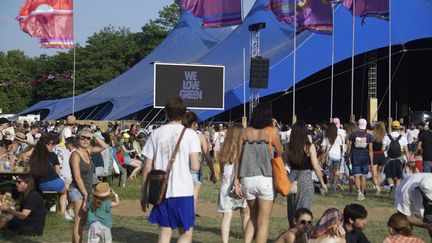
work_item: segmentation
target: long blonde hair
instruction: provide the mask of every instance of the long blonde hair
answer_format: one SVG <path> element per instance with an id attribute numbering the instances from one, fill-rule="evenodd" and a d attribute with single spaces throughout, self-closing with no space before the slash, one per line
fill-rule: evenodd
<path id="1" fill-rule="evenodd" d="M 382 143 L 385 135 L 386 135 L 386 131 L 385 128 L 384 123 L 380 122 L 378 122 L 375 127 L 373 133 L 374 136 L 377 143 Z"/>
<path id="2" fill-rule="evenodd" d="M 240 133 L 243 127 L 239 124 L 234 124 L 228 128 L 227 134 L 223 144 L 222 145 L 219 155 L 219 160 L 221 168 L 227 163 L 232 164 L 237 155 L 238 152 L 239 142 Z"/>

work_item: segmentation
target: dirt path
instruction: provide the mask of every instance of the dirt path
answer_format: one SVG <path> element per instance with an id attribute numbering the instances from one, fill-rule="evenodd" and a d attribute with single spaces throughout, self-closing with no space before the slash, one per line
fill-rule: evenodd
<path id="1" fill-rule="evenodd" d="M 144 216 L 147 215 L 140 210 L 139 200 L 123 200 L 118 208 L 113 208 L 113 214 L 123 216 Z M 368 209 L 368 220 L 373 220 L 386 221 L 395 211 L 395 209 L 390 207 L 373 207 Z M 213 203 L 207 202 L 199 202 L 197 208 L 197 214 L 201 215 L 201 217 L 219 217 L 219 213 L 217 211 L 217 205 Z M 273 208 L 272 217 L 287 217 L 286 204 L 276 204 Z M 312 211 L 317 219 L 329 206 L 317 205 L 313 205 Z M 240 214 L 234 214 L 236 218 Z M 150 212 L 150 209 L 147 211 Z"/>

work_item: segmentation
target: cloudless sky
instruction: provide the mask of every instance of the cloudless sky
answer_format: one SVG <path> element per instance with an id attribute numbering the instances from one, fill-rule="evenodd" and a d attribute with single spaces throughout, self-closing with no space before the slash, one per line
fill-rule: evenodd
<path id="1" fill-rule="evenodd" d="M 75 42 L 85 45 L 87 38 L 93 34 L 98 32 L 104 27 L 111 25 L 117 27 L 127 27 L 133 32 L 139 32 L 144 25 L 151 19 L 156 19 L 160 10 L 165 6 L 174 2 L 174 0 L 74 0 L 74 28 Z M 44 54 L 52 55 L 62 49 L 41 49 L 37 38 L 30 37 L 27 33 L 22 32 L 17 21 L 15 19 L 19 12 L 21 6 L 26 0 L 0 0 L 0 51 L 6 52 L 10 50 L 19 49 L 23 51 L 27 55 L 32 57 Z M 246 14 L 253 4 L 254 0 L 244 0 Z"/>

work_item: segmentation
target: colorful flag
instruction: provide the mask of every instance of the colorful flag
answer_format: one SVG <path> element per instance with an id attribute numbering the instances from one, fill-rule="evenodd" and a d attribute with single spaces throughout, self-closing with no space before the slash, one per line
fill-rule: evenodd
<path id="1" fill-rule="evenodd" d="M 269 6 L 268 4 L 267 9 L 271 10 L 274 14 L 278 21 L 279 21 L 286 24 L 290 24 L 294 22 L 294 0 L 271 0 Z"/>
<path id="2" fill-rule="evenodd" d="M 242 23 L 241 9 L 241 0 L 181 0 L 180 3 L 182 8 L 190 12 L 195 16 L 201 18 L 203 22 L 202 25 L 204 28 L 213 27 L 220 27 L 233 25 L 237 25 Z"/>
<path id="3" fill-rule="evenodd" d="M 332 34 L 333 28 L 332 22 L 333 20 L 332 5 L 331 0 L 302 0 L 297 3 L 297 13 L 296 17 L 298 26 L 297 27 L 297 32 L 308 30 L 315 32 L 326 34 Z"/>
<path id="4" fill-rule="evenodd" d="M 39 38 L 42 48 L 73 48 L 74 44 L 73 39 L 73 0 L 27 0 L 21 7 L 19 15 L 17 19 L 22 30 L 30 35 L 30 36 Z"/>
<path id="5" fill-rule="evenodd" d="M 356 16 L 365 17 L 374 17 L 383 19 L 388 20 L 389 16 L 389 0 L 355 0 L 355 13 L 352 13 Z M 352 8 L 353 0 L 344 0 L 343 5 L 352 11 Z"/>

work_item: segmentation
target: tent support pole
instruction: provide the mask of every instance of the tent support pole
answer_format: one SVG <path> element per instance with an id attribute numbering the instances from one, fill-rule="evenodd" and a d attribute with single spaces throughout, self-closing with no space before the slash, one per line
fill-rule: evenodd
<path id="1" fill-rule="evenodd" d="M 389 90 L 388 107 L 388 121 L 389 131 L 391 131 L 391 127 L 392 119 L 391 111 L 392 111 L 391 107 L 392 95 L 391 97 L 392 91 L 392 55 L 391 57 L 392 51 L 392 26 L 391 7 L 391 1 L 389 0 L 389 65 L 388 70 L 389 68 L 388 75 L 388 84 Z"/>
<path id="2" fill-rule="evenodd" d="M 332 44 L 332 53 L 331 76 L 331 85 L 330 104 L 330 123 L 333 116 L 333 109 L 334 83 L 334 56 L 335 58 L 334 50 L 335 52 L 334 45 L 334 39 L 335 35 L 334 33 L 335 29 L 335 25 L 334 18 L 335 18 L 334 13 L 334 8 L 335 4 L 333 2 L 332 4 Z"/>
<path id="3" fill-rule="evenodd" d="M 352 5 L 352 53 L 351 62 L 352 66 L 351 77 L 351 99 L 350 116 L 350 120 L 351 122 L 355 122 L 355 118 L 353 105 L 354 99 L 354 77 L 355 51 L 355 10 L 356 2 L 357 1 L 353 0 Z"/>
<path id="4" fill-rule="evenodd" d="M 151 108 L 150 110 L 141 121 L 140 123 L 142 123 L 144 120 L 145 122 L 145 120 L 148 116 L 153 110 L 155 108 Z"/>
<path id="5" fill-rule="evenodd" d="M 153 122 L 162 110 L 164 110 L 164 108 L 163 108 L 161 109 L 157 112 L 157 113 L 146 126 L 145 129 L 147 129 L 149 125 Z"/>
<path id="6" fill-rule="evenodd" d="M 294 3 L 294 39 L 293 46 L 294 44 L 293 51 L 293 81 L 292 79 L 293 85 L 293 104 L 292 121 L 292 125 L 293 125 L 297 122 L 296 111 L 296 61 L 297 35 L 296 36 L 297 28 L 297 11 L 296 9 L 297 5 L 298 4 Z"/>
<path id="7" fill-rule="evenodd" d="M 243 71 L 243 114 L 242 123 L 243 127 L 246 127 L 247 126 L 246 107 L 246 57 L 245 42 L 244 27 L 242 30 L 242 45 Z M 244 1 L 242 0 L 241 2 L 241 6 L 242 22 L 243 22 L 245 16 L 244 15 Z"/>

